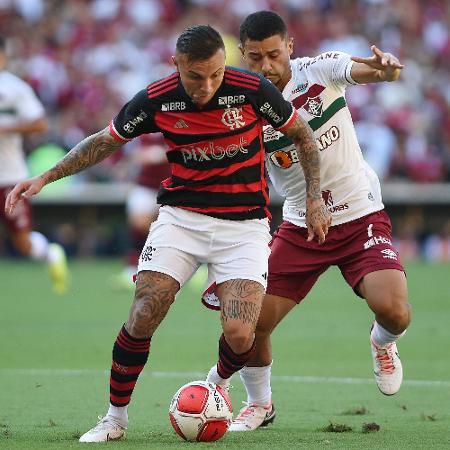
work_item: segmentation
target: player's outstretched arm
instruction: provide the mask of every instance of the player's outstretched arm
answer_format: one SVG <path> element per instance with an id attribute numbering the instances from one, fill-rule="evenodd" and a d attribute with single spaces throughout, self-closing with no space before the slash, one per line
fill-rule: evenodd
<path id="1" fill-rule="evenodd" d="M 72 175 L 92 166 L 106 158 L 123 145 L 111 136 L 107 127 L 97 133 L 86 138 L 78 144 L 63 158 L 53 167 L 40 175 L 17 184 L 8 195 L 5 202 L 5 211 L 10 214 L 17 204 L 23 198 L 29 198 L 39 193 L 45 185 L 62 178 Z"/>
<path id="2" fill-rule="evenodd" d="M 362 58 L 362 57 L 352 56 L 352 60 L 357 64 L 354 64 L 351 71 L 351 75 L 354 81 L 358 83 L 372 83 L 384 81 L 394 81 L 398 79 L 402 70 L 404 65 L 399 62 L 398 58 L 390 53 L 386 53 L 377 48 L 374 44 L 370 47 L 374 56 Z"/>
<path id="3" fill-rule="evenodd" d="M 306 224 L 308 228 L 308 241 L 310 241 L 317 235 L 319 243 L 323 243 L 328 232 L 328 229 L 331 224 L 331 215 L 324 203 L 322 198 L 320 184 L 320 163 L 319 152 L 312 130 L 308 125 L 299 115 L 294 122 L 285 132 L 288 137 L 292 139 L 296 147 L 304 174 L 306 185 Z"/>

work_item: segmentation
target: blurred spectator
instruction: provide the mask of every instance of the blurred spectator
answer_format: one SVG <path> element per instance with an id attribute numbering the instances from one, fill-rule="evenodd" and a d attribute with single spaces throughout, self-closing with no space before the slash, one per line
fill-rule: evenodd
<path id="1" fill-rule="evenodd" d="M 240 64 L 236 38 L 240 18 L 258 9 L 273 9 L 285 17 L 296 42 L 294 53 L 313 55 L 322 51 L 337 49 L 361 56 L 369 55 L 371 43 L 399 55 L 406 66 L 400 82 L 358 89 L 358 95 L 348 92 L 348 101 L 365 145 L 366 156 L 383 179 L 410 179 L 417 182 L 450 181 L 450 3 L 445 0 L 422 1 L 416 0 L 278 0 L 110 0 L 0 0 L 0 27 L 11 39 L 15 57 L 11 67 L 35 88 L 50 115 L 54 142 L 68 149 L 83 136 L 103 127 L 117 109 L 145 84 L 169 74 L 173 69 L 170 59 L 178 31 L 191 23 L 211 23 L 221 30 L 227 43 L 228 65 Z M 380 133 L 380 154 L 374 157 L 374 133 Z M 105 179 L 104 174 L 97 175 L 95 170 L 87 175 L 88 179 Z M 364 111 L 369 102 L 374 107 Z"/>
<path id="2" fill-rule="evenodd" d="M 433 234 L 426 238 L 424 245 L 424 255 L 426 260 L 430 262 L 443 262 L 450 263 L 450 219 L 444 225 L 440 234 Z"/>

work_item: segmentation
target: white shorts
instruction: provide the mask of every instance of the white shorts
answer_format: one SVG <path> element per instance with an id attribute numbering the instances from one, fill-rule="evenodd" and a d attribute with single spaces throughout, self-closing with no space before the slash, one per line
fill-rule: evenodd
<path id="1" fill-rule="evenodd" d="M 179 282 L 181 287 L 194 274 L 201 263 L 208 264 L 208 280 L 213 280 L 218 284 L 228 280 L 237 279 L 248 279 L 258 282 L 266 288 L 268 263 L 270 234 L 268 219 L 257 219 L 237 221 L 220 219 L 170 206 L 162 206 L 160 210 L 159 217 L 151 226 L 148 238 L 139 259 L 138 272 L 146 270 L 164 273 L 172 277 Z"/>
<path id="2" fill-rule="evenodd" d="M 157 196 L 158 192 L 157 190 L 138 185 L 135 185 L 130 191 L 127 198 L 126 205 L 126 210 L 128 215 L 145 214 L 153 215 L 157 214 L 159 206 L 157 203 Z"/>

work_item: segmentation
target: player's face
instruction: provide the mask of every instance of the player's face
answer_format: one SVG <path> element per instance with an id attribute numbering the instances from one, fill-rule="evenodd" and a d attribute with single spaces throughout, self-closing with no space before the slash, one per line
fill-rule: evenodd
<path id="1" fill-rule="evenodd" d="M 290 59 L 293 49 L 293 42 L 292 38 L 286 38 L 280 35 L 274 35 L 261 41 L 257 41 L 248 39 L 240 47 L 243 58 L 251 71 L 261 73 L 281 90 L 285 87 L 291 77 Z"/>
<path id="2" fill-rule="evenodd" d="M 173 61 L 177 68 L 180 74 L 181 81 L 186 92 L 195 104 L 201 107 L 210 101 L 220 86 L 224 77 L 225 63 L 225 50 L 219 49 L 213 56 L 206 60 L 194 61 L 190 61 L 185 54 L 178 54 L 173 57 Z"/>

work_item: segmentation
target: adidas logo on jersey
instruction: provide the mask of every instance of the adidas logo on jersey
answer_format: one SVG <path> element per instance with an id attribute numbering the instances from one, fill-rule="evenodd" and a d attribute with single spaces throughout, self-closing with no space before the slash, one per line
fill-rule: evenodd
<path id="1" fill-rule="evenodd" d="M 179 119 L 174 125 L 174 128 L 188 128 L 188 126 L 183 119 Z"/>

